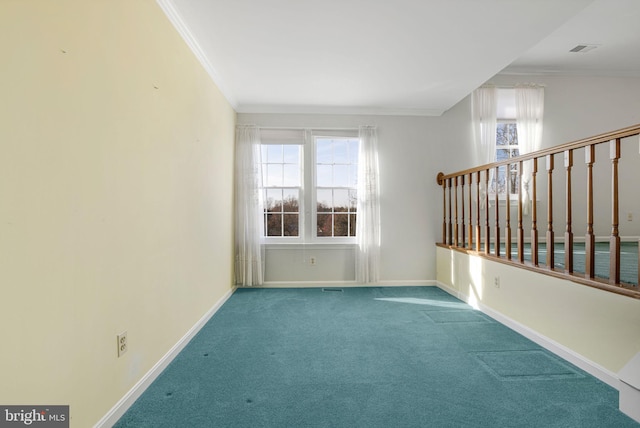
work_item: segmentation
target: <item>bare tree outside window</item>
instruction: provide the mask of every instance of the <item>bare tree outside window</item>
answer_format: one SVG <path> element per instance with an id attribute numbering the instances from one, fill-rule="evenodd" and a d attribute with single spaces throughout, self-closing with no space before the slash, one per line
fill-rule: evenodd
<path id="1" fill-rule="evenodd" d="M 267 237 L 298 237 L 300 232 L 300 202 L 302 177 L 301 164 L 301 146 L 292 144 L 269 144 L 262 146 L 262 163 L 264 194 L 264 211 L 265 233 Z"/>
<path id="2" fill-rule="evenodd" d="M 496 161 L 500 161 L 515 157 L 519 155 L 516 123 L 511 121 L 499 121 L 497 125 L 496 144 Z M 519 180 L 517 168 L 517 164 L 510 164 L 507 172 L 507 166 L 503 166 L 499 168 L 498 173 L 491 186 L 492 191 L 501 194 L 505 194 L 508 187 L 511 194 L 517 194 L 519 187 Z"/>
<path id="3" fill-rule="evenodd" d="M 316 137 L 316 237 L 354 237 L 356 229 L 357 205 L 357 167 L 359 142 L 358 138 L 336 137 L 330 138 Z"/>

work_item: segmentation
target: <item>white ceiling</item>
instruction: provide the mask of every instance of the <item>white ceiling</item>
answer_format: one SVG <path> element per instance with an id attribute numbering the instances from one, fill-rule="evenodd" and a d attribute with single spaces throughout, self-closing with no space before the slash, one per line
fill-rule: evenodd
<path id="1" fill-rule="evenodd" d="M 169 17 L 203 63 L 237 112 L 321 113 L 440 115 L 497 73 L 556 73 L 640 76 L 640 0 L 316 0 L 157 0 Z M 578 44 L 595 44 L 599 47 L 587 53 L 567 52 Z"/>

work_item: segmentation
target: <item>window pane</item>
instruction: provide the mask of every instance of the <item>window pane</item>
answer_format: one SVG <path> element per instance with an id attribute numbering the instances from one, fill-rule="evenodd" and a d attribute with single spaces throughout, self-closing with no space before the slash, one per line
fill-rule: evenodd
<path id="1" fill-rule="evenodd" d="M 347 186 L 352 187 L 357 187 L 357 180 L 358 168 L 357 164 L 355 165 L 350 165 L 349 168 L 349 175 L 348 182 Z"/>
<path id="2" fill-rule="evenodd" d="M 284 163 L 299 164 L 300 158 L 300 146 L 296 145 L 283 145 Z"/>
<path id="3" fill-rule="evenodd" d="M 333 207 L 332 194 L 332 189 L 318 189 L 316 194 L 317 204 L 317 212 L 331 212 Z"/>
<path id="4" fill-rule="evenodd" d="M 290 164 L 284 164 L 283 167 L 283 177 L 282 186 L 300 186 L 300 169 L 298 165 Z"/>
<path id="5" fill-rule="evenodd" d="M 283 150 L 282 145 L 267 145 L 267 154 L 266 159 L 263 158 L 262 162 L 273 163 L 281 163 L 283 158 Z"/>
<path id="6" fill-rule="evenodd" d="M 339 212 L 344 212 L 348 211 L 349 203 L 349 191 L 346 189 L 334 189 L 334 211 Z"/>
<path id="7" fill-rule="evenodd" d="M 332 236 L 332 214 L 317 214 L 317 236 L 321 237 Z"/>
<path id="8" fill-rule="evenodd" d="M 354 214 L 349 214 L 350 223 L 349 226 L 349 230 L 350 236 L 356 236 L 356 215 Z"/>
<path id="9" fill-rule="evenodd" d="M 325 139 L 316 139 L 316 163 L 323 164 L 329 164 L 333 163 L 332 157 L 332 153 L 331 140 Z"/>
<path id="10" fill-rule="evenodd" d="M 298 214 L 283 214 L 284 223 L 283 236 L 298 236 L 298 232 L 299 218 Z"/>
<path id="11" fill-rule="evenodd" d="M 266 193 L 265 204 L 268 212 L 280 212 L 282 209 L 282 189 L 267 189 Z"/>
<path id="12" fill-rule="evenodd" d="M 349 219 L 348 214 L 334 214 L 334 236 L 348 236 L 349 229 L 349 225 L 348 223 Z"/>
<path id="13" fill-rule="evenodd" d="M 350 139 L 349 141 L 348 139 L 349 151 L 349 163 L 356 164 L 358 163 L 359 147 L 359 139 Z"/>
<path id="14" fill-rule="evenodd" d="M 349 204 L 350 210 L 351 212 L 355 212 L 357 208 L 357 191 L 352 189 L 350 190 L 349 191 Z"/>
<path id="15" fill-rule="evenodd" d="M 515 170 L 511 172 L 510 177 L 510 182 L 511 188 L 510 186 L 510 191 L 513 195 L 518 193 L 519 183 L 519 177 L 517 174 L 517 170 L 516 172 Z"/>
<path id="16" fill-rule="evenodd" d="M 348 155 L 348 140 L 333 140 L 333 163 L 348 163 L 349 156 Z"/>
<path id="17" fill-rule="evenodd" d="M 496 161 L 499 161 L 504 160 L 509 158 L 509 154 L 510 154 L 508 149 L 497 149 L 496 156 Z"/>
<path id="18" fill-rule="evenodd" d="M 299 191 L 296 189 L 284 189 L 283 192 L 283 211 L 286 212 L 295 213 L 299 212 Z"/>
<path id="19" fill-rule="evenodd" d="M 316 185 L 320 187 L 328 187 L 332 186 L 332 165 L 317 165 L 317 176 Z"/>
<path id="20" fill-rule="evenodd" d="M 496 143 L 498 146 L 503 145 L 510 145 L 517 144 L 517 127 L 515 123 L 498 123 L 497 126 Z"/>
<path id="21" fill-rule="evenodd" d="M 267 214 L 267 227 L 266 231 L 268 236 L 282 236 L 282 214 Z"/>
<path id="22" fill-rule="evenodd" d="M 348 165 L 334 165 L 333 170 L 334 175 L 333 176 L 333 186 L 340 187 L 347 187 L 349 183 L 349 170 Z"/>
<path id="23" fill-rule="evenodd" d="M 495 190 L 496 190 L 500 193 L 504 193 L 506 191 L 505 186 L 505 167 L 499 167 L 498 169 L 498 173 L 497 177 L 495 177 L 496 186 L 497 186 Z"/>
<path id="24" fill-rule="evenodd" d="M 503 124 L 499 124 L 497 125 L 496 144 L 498 146 L 500 146 L 508 144 L 504 134 L 505 132 Z"/>
<path id="25" fill-rule="evenodd" d="M 278 186 L 282 186 L 283 180 L 283 165 L 279 164 L 269 164 L 266 166 L 267 176 L 266 182 L 263 184 L 268 187 Z"/>

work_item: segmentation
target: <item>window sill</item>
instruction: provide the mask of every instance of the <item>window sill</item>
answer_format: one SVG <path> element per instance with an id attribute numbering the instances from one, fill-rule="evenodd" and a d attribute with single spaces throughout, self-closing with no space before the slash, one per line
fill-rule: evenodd
<path id="1" fill-rule="evenodd" d="M 509 203 L 510 201 L 510 206 L 518 206 L 519 194 L 511 194 L 510 196 Z M 506 204 L 506 198 L 505 194 L 499 194 L 498 197 L 498 202 L 499 206 L 505 206 Z M 491 206 L 495 206 L 495 194 L 489 193 L 489 205 Z M 538 204 L 540 201 L 540 199 L 537 199 Z"/>
<path id="2" fill-rule="evenodd" d="M 514 206 L 518 204 L 518 200 L 519 196 L 518 194 L 511 194 L 509 200 L 511 206 Z M 500 206 L 502 206 L 506 205 L 506 195 L 504 194 L 499 194 L 498 197 L 498 202 Z M 496 199 L 496 195 L 494 194 L 489 193 L 488 195 L 489 201 L 489 205 L 491 206 L 495 205 Z"/>
<path id="3" fill-rule="evenodd" d="M 343 249 L 351 247 L 355 247 L 358 245 L 354 242 L 288 242 L 263 242 L 264 249 L 274 249 L 279 250 L 298 249 Z"/>

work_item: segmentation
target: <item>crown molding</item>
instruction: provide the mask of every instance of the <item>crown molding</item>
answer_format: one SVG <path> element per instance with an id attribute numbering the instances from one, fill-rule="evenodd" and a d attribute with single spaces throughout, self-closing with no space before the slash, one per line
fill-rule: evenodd
<path id="1" fill-rule="evenodd" d="M 314 114 L 337 115 L 360 115 L 383 116 L 441 116 L 445 110 L 433 109 L 409 108 L 361 107 L 335 106 L 308 106 L 288 105 L 284 106 L 272 105 L 241 105 L 235 110 L 239 113 L 254 114 Z"/>
<path id="2" fill-rule="evenodd" d="M 183 20 L 172 0 L 155 0 L 174 27 L 178 32 L 209 75 L 220 91 L 229 103 L 233 109 L 237 111 L 237 102 L 231 92 L 213 66 L 209 61 L 205 53 L 200 46 L 197 40 Z"/>

